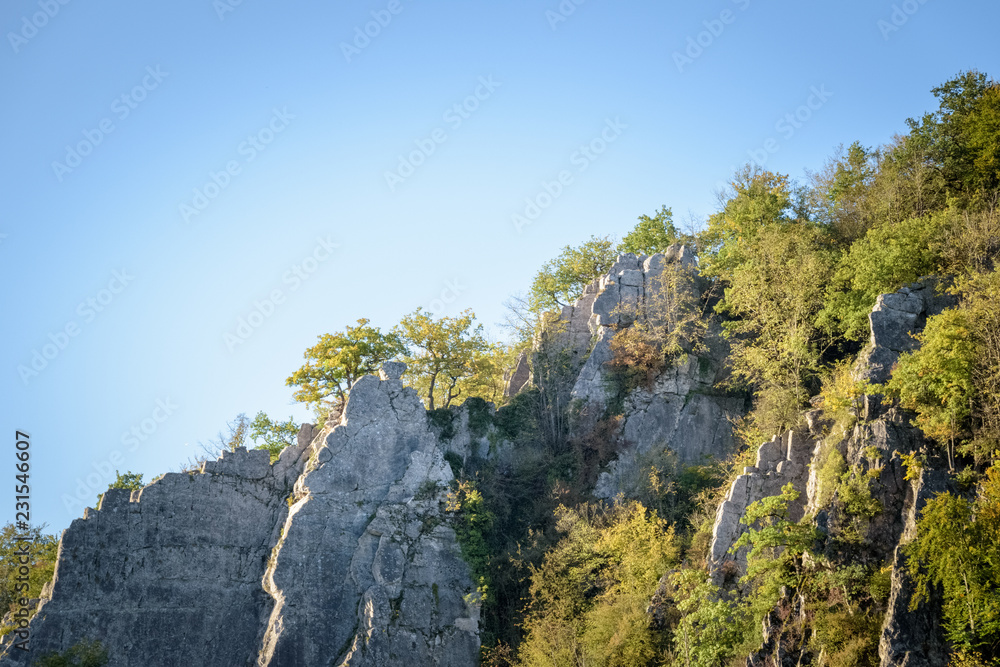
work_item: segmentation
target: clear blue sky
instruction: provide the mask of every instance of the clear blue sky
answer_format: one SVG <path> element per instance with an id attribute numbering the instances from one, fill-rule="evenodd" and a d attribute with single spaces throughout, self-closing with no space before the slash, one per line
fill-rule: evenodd
<path id="1" fill-rule="evenodd" d="M 905 119 L 935 107 L 930 89 L 964 69 L 977 68 L 998 77 L 997 3 L 971 0 L 796 2 L 749 0 L 675 3 L 595 0 L 558 2 L 374 1 L 348 3 L 182 0 L 166 3 L 7 0 L 0 9 L 3 143 L 0 260 L 3 299 L 1 461 L 13 478 L 16 429 L 31 433 L 31 519 L 58 532 L 82 512 L 63 495 L 93 500 L 114 467 L 154 476 L 177 467 L 239 412 L 306 418 L 283 383 L 316 337 L 366 317 L 386 328 L 420 305 L 449 316 L 471 307 L 491 329 L 502 319 L 504 298 L 527 287 L 535 270 L 564 246 L 598 235 L 626 233 L 638 215 L 668 204 L 679 222 L 701 221 L 715 209 L 715 191 L 738 166 L 769 146 L 766 167 L 801 178 L 806 168 L 817 169 L 838 143 L 882 144 L 905 129 Z M 511 216 L 525 213 L 528 198 L 546 205 L 529 225 L 516 229 Z M 13 479 L 0 503 L 5 521 L 15 517 Z M 234 344 L 241 318 L 251 320 L 249 337 Z"/>

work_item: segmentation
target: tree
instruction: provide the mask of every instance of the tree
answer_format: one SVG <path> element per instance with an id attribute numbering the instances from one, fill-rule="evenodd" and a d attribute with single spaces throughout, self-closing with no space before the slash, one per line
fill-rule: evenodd
<path id="1" fill-rule="evenodd" d="M 1000 184 L 1000 142 L 997 132 L 1000 127 L 1000 86 L 981 72 L 971 70 L 959 73 L 956 77 L 933 89 L 932 93 L 940 100 L 938 111 L 925 114 L 920 120 L 908 119 L 912 139 L 925 150 L 929 159 L 942 178 L 949 193 L 969 199 L 980 193 L 994 191 Z"/>
<path id="2" fill-rule="evenodd" d="M 754 243 L 760 230 L 767 224 L 788 222 L 792 219 L 793 199 L 788 177 L 763 170 L 758 166 L 748 164 L 736 173 L 728 191 L 720 193 L 722 209 L 709 218 L 708 225 L 701 236 L 700 243 L 706 250 L 703 254 L 700 270 L 707 277 L 729 280 L 735 267 L 742 263 L 744 250 Z"/>
<path id="3" fill-rule="evenodd" d="M 124 474 L 120 474 L 116 469 L 116 480 L 109 485 L 109 489 L 141 490 L 143 487 L 143 475 L 129 471 Z M 98 496 L 97 504 L 99 505 L 104 494 L 103 493 Z"/>
<path id="4" fill-rule="evenodd" d="M 670 246 L 678 242 L 681 237 L 673 223 L 672 210 L 663 205 L 655 216 L 639 215 L 639 223 L 622 240 L 617 249 L 620 254 L 629 253 L 649 255 L 666 250 Z"/>
<path id="5" fill-rule="evenodd" d="M 39 658 L 34 664 L 40 667 L 104 667 L 109 661 L 108 653 L 100 641 L 81 640 L 62 653 L 51 652 Z"/>
<path id="6" fill-rule="evenodd" d="M 474 394 L 476 385 L 484 380 L 477 373 L 495 373 L 496 369 L 491 360 L 493 349 L 483 336 L 482 325 L 473 325 L 476 315 L 470 310 L 466 310 L 458 317 L 442 317 L 436 320 L 420 308 L 405 317 L 394 330 L 394 335 L 416 350 L 404 357 L 412 386 L 426 399 L 429 411 L 436 407 L 448 407 L 459 398 L 465 399 Z"/>
<path id="7" fill-rule="evenodd" d="M 972 373 L 976 358 L 975 343 L 970 333 L 968 313 L 964 309 L 952 308 L 930 318 L 923 332 L 916 337 L 922 345 L 918 350 L 902 355 L 894 368 L 888 388 L 899 396 L 902 406 L 917 413 L 917 424 L 926 435 L 947 446 L 949 466 L 953 467 L 956 441 L 966 433 L 971 412 L 971 402 L 974 389 Z"/>
<path id="8" fill-rule="evenodd" d="M 878 152 L 855 142 L 845 150 L 841 144 L 820 173 L 811 173 L 814 212 L 814 216 L 830 229 L 840 245 L 849 245 L 864 235 L 871 223 L 866 204 L 878 167 Z"/>
<path id="9" fill-rule="evenodd" d="M 13 611 L 20 599 L 29 599 L 38 598 L 44 585 L 52 578 L 55 568 L 59 541 L 56 536 L 43 534 L 44 526 L 33 526 L 26 531 L 18 529 L 14 523 L 7 523 L 0 532 L 0 616 L 9 611 Z M 30 555 L 27 581 L 23 580 L 19 571 L 21 558 L 25 547 Z M 0 629 L 0 634 L 5 634 L 13 629 L 12 625 Z M 19 540 L 25 535 L 30 538 L 26 541 Z"/>
<path id="10" fill-rule="evenodd" d="M 840 257 L 825 296 L 823 309 L 816 323 L 829 333 L 857 341 L 865 339 L 869 334 L 868 316 L 880 294 L 894 292 L 906 284 L 917 281 L 920 277 L 933 274 L 937 270 L 941 255 L 940 240 L 950 225 L 954 212 L 944 210 L 922 217 L 910 218 L 898 223 L 881 223 L 874 226 Z"/>
<path id="11" fill-rule="evenodd" d="M 356 327 L 347 326 L 343 332 L 321 335 L 316 345 L 306 350 L 304 356 L 307 362 L 286 380 L 286 385 L 299 387 L 293 398 L 319 410 L 328 397 L 334 396 L 336 408 L 342 408 L 354 383 L 364 375 L 375 373 L 384 362 L 407 353 L 406 346 L 398 334 L 394 332 L 384 334 L 376 327 L 369 326 L 369 319 L 358 319 Z"/>
<path id="12" fill-rule="evenodd" d="M 563 306 L 571 304 L 582 295 L 584 288 L 596 279 L 606 274 L 615 262 L 617 254 L 610 237 L 591 237 L 591 239 L 578 247 L 565 246 L 561 254 L 544 265 L 534 279 L 528 298 L 531 310 L 537 313 L 545 311 L 559 311 Z"/>
<path id="13" fill-rule="evenodd" d="M 818 377 L 824 337 L 814 322 L 823 302 L 823 291 L 832 268 L 821 230 L 808 223 L 776 223 L 765 224 L 757 233 L 753 243 L 746 243 L 741 251 L 742 261 L 728 272 L 731 277 L 717 310 L 734 318 L 723 323 L 724 333 L 732 342 L 731 361 L 735 377 L 756 388 L 757 400 L 754 417 L 760 429 L 766 432 L 780 432 L 797 422 L 799 410 L 809 396 L 809 388 Z"/>
<path id="14" fill-rule="evenodd" d="M 989 657 L 1000 657 L 1000 577 L 996 565 L 1000 560 L 1000 467 L 995 463 L 980 486 L 978 497 L 972 501 L 947 493 L 940 494 L 926 504 L 917 523 L 917 538 L 906 547 L 909 571 L 916 585 L 916 591 L 911 603 L 911 609 L 929 597 L 930 586 L 941 586 L 944 596 L 945 625 L 948 637 L 956 646 L 981 650 Z"/>
<path id="15" fill-rule="evenodd" d="M 545 556 L 539 566 L 531 568 L 529 614 L 524 626 L 527 634 L 519 652 L 520 663 L 526 667 L 557 665 L 573 666 L 587 664 L 629 667 L 655 664 L 660 652 L 659 639 L 651 628 L 646 609 L 663 573 L 679 562 L 679 546 L 672 527 L 634 500 L 606 508 L 584 505 L 572 510 L 561 505 L 556 511 L 557 529 L 564 536 Z"/>
<path id="16" fill-rule="evenodd" d="M 295 423 L 293 416 L 283 423 L 273 420 L 263 411 L 259 411 L 250 425 L 250 438 L 258 445 L 254 448 L 268 451 L 272 462 L 276 461 L 280 455 L 281 451 L 287 447 L 295 444 L 299 428 Z"/>

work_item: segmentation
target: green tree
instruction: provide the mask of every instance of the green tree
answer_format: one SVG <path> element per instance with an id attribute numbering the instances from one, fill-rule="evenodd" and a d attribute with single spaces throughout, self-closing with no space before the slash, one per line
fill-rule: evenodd
<path id="1" fill-rule="evenodd" d="M 672 528 L 637 502 L 626 502 L 606 509 L 585 505 L 572 510 L 561 506 L 557 511 L 557 530 L 564 535 L 557 545 L 547 552 L 541 564 L 532 568 L 529 613 L 524 627 L 527 634 L 519 652 L 520 664 L 525 666 L 589 664 L 628 667 L 653 664 L 662 649 L 660 639 L 652 630 L 645 610 L 662 574 L 678 563 L 679 549 Z"/>
<path id="2" fill-rule="evenodd" d="M 878 168 L 878 151 L 863 146 L 858 142 L 854 142 L 845 150 L 841 145 L 819 173 L 811 174 L 814 212 L 814 218 L 828 226 L 839 244 L 849 245 L 864 235 L 871 223 L 867 202 Z"/>
<path id="3" fill-rule="evenodd" d="M 293 416 L 284 422 L 273 420 L 263 411 L 259 411 L 250 425 L 249 435 L 256 445 L 255 449 L 262 449 L 268 451 L 272 463 L 278 459 L 282 450 L 295 444 L 299 428 L 295 423 Z"/>
<path id="4" fill-rule="evenodd" d="M 722 591 L 712 583 L 706 574 L 699 570 L 683 569 L 671 575 L 670 580 L 676 591 L 674 596 L 679 617 L 674 633 L 674 646 L 672 658 L 668 664 L 672 667 L 718 667 L 726 664 L 734 657 L 745 637 L 752 630 L 747 605 L 730 602 Z"/>
<path id="5" fill-rule="evenodd" d="M 44 585 L 52 578 L 55 568 L 59 542 L 57 536 L 43 534 L 44 526 L 33 526 L 26 532 L 18 529 L 14 523 L 7 523 L 0 532 L 0 616 L 9 611 L 15 610 L 20 600 L 38 598 Z M 29 571 L 26 581 L 22 579 L 19 570 L 25 549 L 29 553 L 28 562 Z M 0 636 L 5 635 L 13 629 L 13 624 L 0 628 Z M 22 542 L 18 538 L 26 535 L 31 539 Z"/>
<path id="6" fill-rule="evenodd" d="M 108 664 L 109 658 L 108 653 L 100 641 L 81 640 L 62 653 L 49 653 L 40 657 L 34 664 L 38 667 L 103 667 Z"/>
<path id="7" fill-rule="evenodd" d="M 723 201 L 721 210 L 710 217 L 706 228 L 702 233 L 699 243 L 704 249 L 700 268 L 703 275 L 727 281 L 731 279 L 733 270 L 745 261 L 744 252 L 754 244 L 760 231 L 768 224 L 788 222 L 793 219 L 793 194 L 787 177 L 763 170 L 755 165 L 746 165 L 736 173 L 728 191 L 721 194 Z"/>
<path id="8" fill-rule="evenodd" d="M 531 310 L 536 313 L 547 311 L 559 311 L 563 306 L 571 304 L 582 295 L 584 288 L 596 279 L 606 274 L 618 257 L 610 237 L 592 237 L 579 247 L 566 246 L 559 256 L 545 264 L 534 279 L 529 292 L 528 302 Z"/>
<path id="9" fill-rule="evenodd" d="M 824 289 L 831 271 L 831 263 L 822 232 L 810 223 L 775 222 L 764 225 L 755 232 L 753 242 L 744 243 L 740 253 L 742 261 L 728 270 L 729 281 L 717 310 L 733 318 L 723 323 L 725 335 L 732 343 L 731 360 L 735 378 L 748 383 L 756 389 L 757 397 L 754 418 L 758 428 L 766 432 L 779 432 L 797 423 L 799 410 L 809 396 L 809 389 L 819 376 L 821 355 L 827 339 L 814 323 L 823 302 Z"/>
<path id="10" fill-rule="evenodd" d="M 435 406 L 447 408 L 458 399 L 457 404 L 469 397 L 483 380 L 477 373 L 494 373 L 498 370 L 490 362 L 493 349 L 483 334 L 482 325 L 474 325 L 475 315 L 471 310 L 467 310 L 457 317 L 442 317 L 437 320 L 420 308 L 404 318 L 393 332 L 414 351 L 403 358 L 408 365 L 407 373 L 413 387 L 427 399 L 428 410 L 434 410 Z"/>
<path id="11" fill-rule="evenodd" d="M 952 308 L 930 318 L 923 332 L 916 337 L 922 345 L 918 350 L 902 355 L 894 369 L 888 386 L 891 391 L 898 395 L 903 407 L 916 412 L 918 425 L 927 436 L 947 446 L 949 465 L 953 467 L 955 444 L 967 431 L 974 388 L 972 374 L 976 358 L 975 342 L 970 334 L 968 313 L 964 309 Z"/>
<path id="12" fill-rule="evenodd" d="M 928 597 L 931 586 L 941 586 L 944 596 L 945 627 L 948 637 L 956 646 L 981 650 L 987 658 L 1000 658 L 1000 573 L 996 566 L 1000 559 L 1000 466 L 994 463 L 980 487 L 978 497 L 972 501 L 944 492 L 926 503 L 917 522 L 917 538 L 906 547 L 909 571 L 916 584 L 916 591 L 911 603 L 912 609 Z"/>
<path id="13" fill-rule="evenodd" d="M 840 257 L 826 293 L 823 308 L 817 319 L 817 324 L 832 335 L 842 336 L 850 340 L 861 341 L 869 335 L 868 316 L 880 294 L 891 293 L 923 276 L 930 275 L 937 270 L 941 256 L 940 240 L 951 224 L 955 212 L 945 210 L 917 218 L 910 218 L 898 223 L 884 223 L 873 226 Z"/>
<path id="14" fill-rule="evenodd" d="M 980 71 L 969 70 L 931 90 L 939 102 L 939 110 L 925 114 L 920 120 L 908 119 L 912 139 L 925 151 L 930 161 L 939 172 L 949 193 L 969 200 L 979 193 L 993 191 L 1000 185 L 997 168 L 1000 164 L 1000 135 L 996 134 L 1000 126 L 1000 91 L 997 83 Z"/>
<path id="15" fill-rule="evenodd" d="M 293 396 L 297 400 L 306 403 L 318 411 L 330 396 L 334 397 L 333 408 L 342 408 L 354 383 L 364 375 L 377 372 L 381 364 L 407 352 L 405 345 L 399 335 L 393 332 L 384 335 L 377 327 L 369 326 L 369 320 L 361 318 L 355 327 L 347 326 L 343 332 L 319 336 L 319 342 L 304 353 L 306 363 L 286 379 L 286 385 L 300 387 Z"/>
<path id="16" fill-rule="evenodd" d="M 629 253 L 650 255 L 663 251 L 680 240 L 680 236 L 673 223 L 672 210 L 664 206 L 652 217 L 640 214 L 638 223 L 629 234 L 625 236 L 619 244 L 617 250 L 619 254 Z"/>
<path id="17" fill-rule="evenodd" d="M 109 489 L 141 490 L 143 487 L 143 475 L 129 471 L 124 474 L 119 473 L 116 469 L 116 480 L 109 485 Z M 97 503 L 99 505 L 103 497 L 103 493 L 98 496 Z"/>

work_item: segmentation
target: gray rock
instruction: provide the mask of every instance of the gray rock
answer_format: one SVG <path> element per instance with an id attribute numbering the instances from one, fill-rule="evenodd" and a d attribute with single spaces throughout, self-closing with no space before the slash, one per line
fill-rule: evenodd
<path id="1" fill-rule="evenodd" d="M 948 646 L 942 631 L 942 596 L 938 587 L 931 587 L 928 600 L 921 603 L 914 609 L 910 609 L 915 587 L 909 575 L 906 559 L 898 546 L 893 554 L 889 608 L 882 630 L 879 646 L 879 652 L 882 667 L 945 667 L 948 663 Z M 949 491 L 946 474 L 941 470 L 930 469 L 922 471 L 919 479 L 915 481 L 915 489 L 906 512 L 907 516 L 903 544 L 915 538 L 916 518 L 928 500 L 942 492 Z"/>
<path id="2" fill-rule="evenodd" d="M 340 425 L 317 432 L 311 425 L 302 425 L 296 446 L 286 448 L 273 466 L 265 451 L 228 451 L 218 460 L 204 463 L 201 473 L 171 473 L 138 492 L 109 490 L 97 511 L 89 509 L 63 533 L 54 581 L 31 624 L 32 654 L 64 650 L 81 639 L 102 640 L 109 653 L 111 667 L 202 664 L 289 667 L 320 665 L 382 666 L 426 664 L 464 666 L 476 664 L 479 652 L 478 597 L 443 504 L 452 472 L 428 427 L 422 403 L 399 379 L 405 366 L 385 364 L 380 378 L 365 376 L 354 385 Z M 26 667 L 28 656 L 7 647 L 0 665 Z"/>
<path id="3" fill-rule="evenodd" d="M 526 352 L 521 352 L 514 370 L 506 383 L 504 390 L 504 397 L 512 397 L 521 391 L 530 381 L 531 371 Z"/>
<path id="4" fill-rule="evenodd" d="M 382 364 L 380 371 L 380 380 L 399 380 L 406 369 L 406 364 L 401 362 L 394 362 L 390 361 Z"/>
<path id="5" fill-rule="evenodd" d="M 740 521 L 750 505 L 764 498 L 781 494 L 782 487 L 790 483 L 800 493 L 799 498 L 788 505 L 788 518 L 796 522 L 804 516 L 809 476 L 807 463 L 817 444 L 797 432 L 788 431 L 780 439 L 776 436 L 758 448 L 756 464 L 735 479 L 724 501 L 719 505 L 714 525 L 708 565 L 711 577 L 716 585 L 733 584 L 746 573 L 746 549 L 742 548 L 731 554 L 731 549 L 748 527 Z"/>
<path id="6" fill-rule="evenodd" d="M 870 317 L 870 340 L 867 348 L 860 357 L 855 373 L 856 378 L 880 384 L 888 381 L 892 368 L 902 353 L 915 349 L 917 345 L 914 335 L 922 331 L 927 318 L 956 303 L 954 297 L 946 294 L 937 294 L 938 281 L 926 278 L 923 282 L 903 288 L 896 293 L 879 295 Z"/>

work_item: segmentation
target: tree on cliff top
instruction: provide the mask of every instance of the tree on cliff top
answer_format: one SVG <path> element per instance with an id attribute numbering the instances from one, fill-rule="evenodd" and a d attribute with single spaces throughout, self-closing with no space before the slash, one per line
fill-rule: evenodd
<path id="1" fill-rule="evenodd" d="M 433 410 L 437 407 L 448 407 L 458 399 L 464 400 L 470 396 L 488 394 L 484 398 L 496 400 L 496 394 L 489 388 L 501 386 L 496 382 L 490 382 L 489 378 L 503 374 L 497 349 L 485 339 L 481 325 L 473 325 L 476 315 L 469 309 L 457 317 L 442 317 L 438 320 L 420 308 L 403 318 L 393 333 L 413 348 L 414 352 L 404 357 L 410 382 L 420 395 L 426 398 L 428 409 Z"/>
<path id="2" fill-rule="evenodd" d="M 579 247 L 565 246 L 559 256 L 545 264 L 535 277 L 530 289 L 528 302 L 531 310 L 536 313 L 544 311 L 557 311 L 566 305 L 570 305 L 581 296 L 586 285 L 608 272 L 616 260 L 617 254 L 611 238 L 607 237 L 593 237 Z"/>
<path id="3" fill-rule="evenodd" d="M 622 240 L 617 249 L 618 253 L 629 253 L 650 255 L 663 251 L 680 240 L 680 236 L 673 222 L 672 209 L 662 205 L 660 210 L 652 217 L 645 215 L 640 215 L 638 224 Z"/>
<path id="4" fill-rule="evenodd" d="M 342 407 L 354 383 L 364 375 L 377 372 L 382 363 L 407 352 L 406 346 L 398 334 L 394 332 L 384 334 L 376 327 L 369 326 L 369 320 L 362 318 L 355 327 L 347 326 L 344 331 L 320 336 L 319 342 L 304 353 L 307 363 L 286 379 L 286 385 L 300 387 L 293 396 L 297 400 L 305 403 L 318 410 L 330 395 L 335 398 L 335 407 Z"/>

